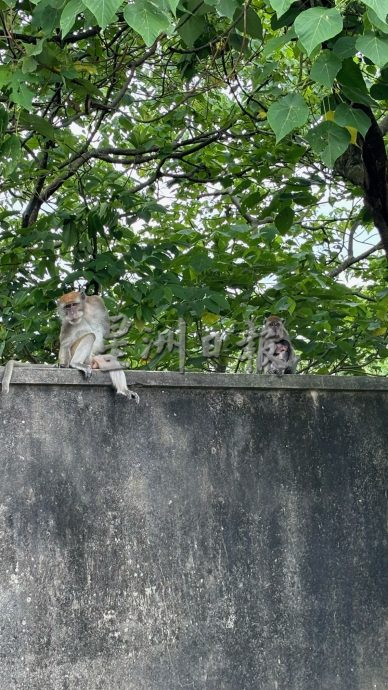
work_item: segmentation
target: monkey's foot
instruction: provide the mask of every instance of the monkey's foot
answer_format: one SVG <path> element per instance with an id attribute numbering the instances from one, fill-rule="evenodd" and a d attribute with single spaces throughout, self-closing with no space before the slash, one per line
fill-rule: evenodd
<path id="1" fill-rule="evenodd" d="M 88 367 L 83 370 L 83 371 L 85 378 L 85 380 L 90 380 L 92 376 L 92 368 L 90 367 Z"/>
<path id="2" fill-rule="evenodd" d="M 117 394 L 122 395 L 123 395 L 129 399 L 129 400 L 133 400 L 137 403 L 135 404 L 139 404 L 140 400 L 139 395 L 135 392 L 132 391 L 128 389 L 126 392 L 121 391 L 117 391 Z"/>
<path id="3" fill-rule="evenodd" d="M 91 378 L 92 374 L 92 368 L 91 366 L 79 363 L 71 363 L 69 366 L 80 371 L 84 374 L 85 379 L 88 380 Z"/>

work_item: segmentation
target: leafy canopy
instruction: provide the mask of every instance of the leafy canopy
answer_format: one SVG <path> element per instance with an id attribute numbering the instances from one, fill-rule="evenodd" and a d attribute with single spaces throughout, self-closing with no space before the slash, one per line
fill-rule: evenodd
<path id="1" fill-rule="evenodd" d="M 133 321 L 126 356 L 133 366 L 177 368 L 179 355 L 175 346 L 158 351 L 157 337 L 177 329 L 179 317 L 187 323 L 187 369 L 247 370 L 250 323 L 259 328 L 265 316 L 274 312 L 285 318 L 301 359 L 300 370 L 321 373 L 383 372 L 387 354 L 388 292 L 385 281 L 388 244 L 388 200 L 384 135 L 388 129 L 385 112 L 388 101 L 388 0 L 251 0 L 129 0 L 0 0 L 0 267 L 0 355 L 32 361 L 56 361 L 59 326 L 52 316 L 58 294 L 77 284 L 100 285 L 112 313 L 122 312 Z M 222 349 L 205 358 L 202 348 L 222 337 Z"/>

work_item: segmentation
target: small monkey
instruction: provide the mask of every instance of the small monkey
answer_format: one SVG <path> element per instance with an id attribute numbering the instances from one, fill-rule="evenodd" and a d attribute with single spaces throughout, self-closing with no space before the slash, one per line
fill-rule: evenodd
<path id="1" fill-rule="evenodd" d="M 295 373 L 298 359 L 294 352 L 288 332 L 285 328 L 282 320 L 276 316 L 270 316 L 266 320 L 262 331 L 260 335 L 259 346 L 257 361 L 257 371 L 266 374 L 275 374 L 279 375 Z"/>
<path id="2" fill-rule="evenodd" d="M 59 365 L 63 367 L 69 367 L 78 369 L 84 373 L 86 379 L 91 377 L 93 368 L 109 371 L 112 384 L 118 393 L 140 402 L 138 395 L 127 388 L 125 374 L 118 360 L 111 355 L 103 355 L 104 345 L 104 338 L 109 336 L 110 328 L 108 312 L 102 299 L 98 295 L 88 296 L 83 292 L 74 291 L 63 295 L 58 299 L 58 314 L 62 323 L 60 338 Z"/>

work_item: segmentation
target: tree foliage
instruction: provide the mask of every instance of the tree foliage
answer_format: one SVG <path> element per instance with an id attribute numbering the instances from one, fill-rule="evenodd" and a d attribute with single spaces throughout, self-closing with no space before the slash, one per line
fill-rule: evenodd
<path id="1" fill-rule="evenodd" d="M 249 329 L 271 312 L 284 316 L 301 358 L 300 370 L 321 373 L 383 372 L 387 353 L 388 301 L 386 258 L 388 251 L 388 195 L 385 135 L 388 130 L 388 0 L 205 0 L 0 0 L 0 188 L 0 355 L 33 361 L 55 361 L 59 328 L 52 316 L 58 294 L 86 281 L 90 290 L 99 285 L 112 312 L 120 311 L 133 321 L 126 357 L 136 367 L 175 367 L 179 358 L 175 347 L 158 352 L 157 335 L 176 331 L 180 317 L 187 325 L 187 369 L 245 370 L 241 356 Z M 203 358 L 202 346 L 216 332 L 225 338 L 219 357 Z"/>

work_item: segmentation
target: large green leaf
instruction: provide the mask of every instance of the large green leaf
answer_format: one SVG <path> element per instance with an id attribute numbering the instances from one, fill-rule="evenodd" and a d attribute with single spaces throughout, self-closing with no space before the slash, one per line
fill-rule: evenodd
<path id="1" fill-rule="evenodd" d="M 379 67 L 383 68 L 388 62 L 388 37 L 379 37 L 372 33 L 368 33 L 359 37 L 356 42 L 356 47 L 361 53 Z"/>
<path id="2" fill-rule="evenodd" d="M 262 38 L 262 34 L 263 34 L 261 21 L 259 17 L 252 7 L 248 6 L 241 17 L 236 24 L 236 28 L 241 32 L 250 36 L 253 38 Z"/>
<path id="3" fill-rule="evenodd" d="M 25 83 L 25 77 L 22 71 L 16 71 L 12 76 L 10 83 L 12 90 L 12 98 L 14 102 L 27 110 L 29 110 L 31 107 L 34 94 L 28 87 Z"/>
<path id="4" fill-rule="evenodd" d="M 215 7 L 219 15 L 229 17 L 227 18 L 232 19 L 236 11 L 240 6 L 239 0 L 218 0 L 215 5 Z"/>
<path id="5" fill-rule="evenodd" d="M 336 56 L 342 60 L 349 58 L 353 58 L 356 52 L 356 48 L 355 46 L 357 38 L 356 36 L 340 36 L 334 43 L 332 48 L 333 52 Z"/>
<path id="6" fill-rule="evenodd" d="M 58 27 L 61 13 L 60 3 L 59 3 L 54 0 L 40 0 L 33 11 L 31 24 L 34 29 L 41 29 L 44 34 L 48 36 L 50 34 Z"/>
<path id="7" fill-rule="evenodd" d="M 48 120 L 33 113 L 29 113 L 23 110 L 20 115 L 20 120 L 22 124 L 29 127 L 36 132 L 53 141 L 55 141 L 56 135 L 56 130 Z"/>
<path id="8" fill-rule="evenodd" d="M 79 0 L 71 0 L 67 2 L 62 12 L 60 19 L 60 28 L 62 33 L 62 37 L 65 37 L 73 27 L 76 20 L 77 16 L 83 9 L 83 3 Z"/>
<path id="9" fill-rule="evenodd" d="M 285 45 L 295 38 L 295 32 L 292 28 L 286 33 L 280 36 L 276 36 L 270 39 L 266 42 L 262 55 L 266 58 L 275 54 Z"/>
<path id="10" fill-rule="evenodd" d="M 388 100 L 388 81 L 382 80 L 384 79 L 380 79 L 374 84 L 373 84 L 370 90 L 371 97 L 377 100 Z"/>
<path id="11" fill-rule="evenodd" d="M 384 33 L 388 33 L 388 24 L 386 21 L 382 21 L 372 9 L 368 9 L 367 16 L 372 25 Z"/>
<path id="12" fill-rule="evenodd" d="M 174 15 L 175 16 L 176 15 L 176 11 L 179 4 L 180 0 L 166 0 L 167 5 L 169 9 Z"/>
<path id="13" fill-rule="evenodd" d="M 360 69 L 359 65 L 355 63 L 353 59 L 349 58 L 349 59 L 344 60 L 341 69 L 337 75 L 337 81 L 341 84 L 344 94 L 352 101 L 367 105 L 375 105 L 375 103 L 368 93 L 367 87 Z"/>
<path id="14" fill-rule="evenodd" d="M 353 108 L 344 103 L 338 105 L 335 111 L 335 122 L 342 127 L 351 127 L 357 130 L 364 137 L 371 125 L 370 119 L 361 109 Z"/>
<path id="15" fill-rule="evenodd" d="M 199 16 L 186 14 L 181 17 L 177 30 L 187 47 L 192 47 L 196 41 L 206 29 L 206 20 L 203 16 Z M 236 34 L 237 35 L 242 42 L 242 38 Z M 230 36 L 228 40 L 232 40 Z"/>
<path id="16" fill-rule="evenodd" d="M 146 45 L 151 45 L 161 33 L 170 30 L 173 22 L 168 15 L 149 0 L 136 0 L 136 2 L 127 5 L 124 10 L 124 17 L 128 25 L 141 35 Z"/>
<path id="17" fill-rule="evenodd" d="M 316 82 L 330 89 L 332 86 L 337 74 L 342 66 L 342 62 L 332 51 L 324 51 L 317 58 L 312 67 L 310 74 L 311 78 Z"/>
<path id="18" fill-rule="evenodd" d="M 295 214 L 291 207 L 287 206 L 279 212 L 274 221 L 276 228 L 281 232 L 287 232 L 291 227 L 294 220 Z"/>
<path id="19" fill-rule="evenodd" d="M 96 19 L 99 26 L 104 29 L 113 19 L 117 11 L 123 3 L 123 0 L 83 0 L 83 5 L 90 10 Z"/>
<path id="20" fill-rule="evenodd" d="M 295 31 L 306 51 L 310 55 L 317 46 L 340 33 L 343 27 L 343 20 L 339 11 L 334 8 L 329 9 L 318 7 L 314 7 L 299 14 L 294 23 Z"/>
<path id="21" fill-rule="evenodd" d="M 269 0 L 272 7 L 276 12 L 278 18 L 280 17 L 287 12 L 287 11 L 295 1 L 296 0 Z"/>
<path id="22" fill-rule="evenodd" d="M 302 97 L 298 94 L 294 93 L 286 96 L 271 105 L 267 113 L 268 121 L 276 136 L 276 141 L 278 142 L 294 129 L 301 127 L 305 124 L 308 118 L 309 111 L 306 103 Z"/>
<path id="23" fill-rule="evenodd" d="M 365 5 L 372 9 L 376 14 L 379 19 L 383 22 L 385 22 L 387 18 L 388 12 L 388 0 L 360 0 Z"/>
<path id="24" fill-rule="evenodd" d="M 314 152 L 318 154 L 326 165 L 331 168 L 339 156 L 345 152 L 350 142 L 350 135 L 347 130 L 330 121 L 327 121 L 320 124 L 313 129 L 309 131 L 306 137 Z"/>

